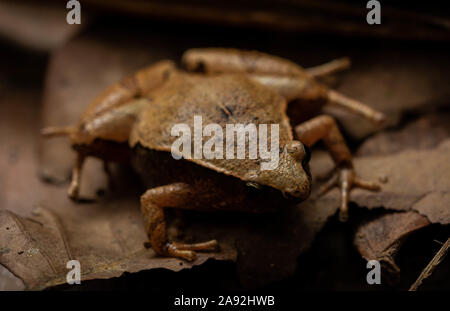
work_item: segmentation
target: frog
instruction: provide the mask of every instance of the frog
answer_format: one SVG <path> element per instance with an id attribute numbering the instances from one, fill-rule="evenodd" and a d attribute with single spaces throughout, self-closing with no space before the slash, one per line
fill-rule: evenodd
<path id="1" fill-rule="evenodd" d="M 226 48 L 197 48 L 187 50 L 182 56 L 180 69 L 172 60 L 163 60 L 141 69 L 109 87 L 90 103 L 75 126 L 47 127 L 42 130 L 44 137 L 68 136 L 77 155 L 68 192 L 70 199 L 78 200 L 83 164 L 88 156 L 103 159 L 106 169 L 108 162 L 124 162 L 132 164 L 148 190 L 141 195 L 140 202 L 147 239 L 144 244 L 160 256 L 180 258 L 190 261 L 196 259 L 198 251 L 216 251 L 220 248 L 217 240 L 192 243 L 168 241 L 167 209 L 206 211 L 238 211 L 256 213 L 281 210 L 286 207 L 301 203 L 311 195 L 312 177 L 309 166 L 310 148 L 321 140 L 336 166 L 332 175 L 319 192 L 323 194 L 335 187 L 340 191 L 339 218 L 343 221 L 347 220 L 351 188 L 379 191 L 382 187 L 376 182 L 363 180 L 357 176 L 349 149 L 335 119 L 320 110 L 327 105 L 337 105 L 381 125 L 385 119 L 384 114 L 358 101 L 329 88 L 318 80 L 350 66 L 349 58 L 338 59 L 315 67 L 305 68 L 287 59 L 257 51 Z M 193 119 L 199 115 L 206 121 L 223 127 L 227 124 L 276 124 L 278 128 L 278 164 L 274 169 L 262 170 L 260 158 L 236 158 L 174 157 L 172 145 L 177 138 L 172 132 L 174 124 L 186 124 L 192 126 Z M 307 102 L 318 112 L 312 117 L 301 122 L 301 109 Z"/>

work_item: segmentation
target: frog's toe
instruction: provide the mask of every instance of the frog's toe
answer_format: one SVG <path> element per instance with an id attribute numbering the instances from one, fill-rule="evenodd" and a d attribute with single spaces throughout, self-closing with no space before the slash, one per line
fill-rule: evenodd
<path id="1" fill-rule="evenodd" d="M 182 246 L 185 244 L 172 243 L 168 243 L 164 251 L 155 251 L 157 255 L 167 257 L 173 257 L 180 258 L 184 259 L 188 261 L 192 261 L 196 259 L 198 257 L 197 256 L 194 250 L 185 249 L 179 248 L 179 245 Z M 146 241 L 148 242 L 144 242 L 144 247 L 148 249 L 152 248 L 151 241 Z"/>
<path id="2" fill-rule="evenodd" d="M 362 180 L 357 177 L 356 176 L 353 182 L 353 186 L 356 187 L 372 191 L 379 191 L 381 190 L 381 186 L 379 183 Z"/>
<path id="3" fill-rule="evenodd" d="M 340 190 L 340 210 L 339 217 L 340 221 L 344 221 L 348 220 L 348 212 L 349 194 L 352 188 L 359 188 L 368 190 L 373 191 L 378 191 L 382 188 L 379 183 L 362 180 L 355 175 L 353 168 L 349 168 L 339 168 L 336 172 L 322 187 L 319 191 L 319 195 L 322 195 L 327 192 L 334 187 L 338 187 Z"/>
<path id="4" fill-rule="evenodd" d="M 175 243 L 177 242 L 172 243 L 173 246 L 180 250 L 202 251 L 215 251 L 219 250 L 219 245 L 216 239 L 208 241 L 199 243 L 186 244 L 184 243 Z"/>
<path id="5" fill-rule="evenodd" d="M 194 261 L 197 257 L 196 253 L 194 251 L 190 250 L 185 250 L 179 249 L 173 244 L 169 243 L 167 248 L 167 252 L 169 257 L 175 257 L 184 259 L 188 261 Z"/>
<path id="6" fill-rule="evenodd" d="M 166 248 L 167 252 L 166 256 L 182 258 L 188 261 L 192 261 L 196 259 L 197 255 L 195 251 L 215 251 L 219 250 L 219 245 L 216 239 L 204 242 L 198 243 L 177 243 L 179 242 L 168 243 Z"/>
<path id="7" fill-rule="evenodd" d="M 74 201 L 78 201 L 79 191 L 79 187 L 78 183 L 72 182 L 67 192 L 69 198 Z"/>
<path id="8" fill-rule="evenodd" d="M 341 195 L 341 201 L 339 217 L 340 221 L 348 221 L 348 211 L 349 193 L 352 188 L 359 188 L 368 190 L 373 191 L 378 191 L 382 188 L 378 183 L 374 182 L 365 181 L 358 178 L 355 174 L 353 168 L 344 168 L 339 171 L 339 176 L 338 181 L 340 189 Z"/>

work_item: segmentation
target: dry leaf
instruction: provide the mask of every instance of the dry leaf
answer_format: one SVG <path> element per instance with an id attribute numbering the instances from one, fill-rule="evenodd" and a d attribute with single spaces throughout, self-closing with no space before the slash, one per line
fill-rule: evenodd
<path id="1" fill-rule="evenodd" d="M 357 156 L 380 155 L 387 155 L 408 149 L 431 149 L 436 147 L 444 140 L 450 137 L 450 114 L 446 113 L 434 114 L 426 115 L 405 125 L 402 129 L 395 131 L 391 130 L 378 133 L 364 142 L 358 149 Z"/>
<path id="2" fill-rule="evenodd" d="M 434 149 L 428 150 L 409 150 L 390 155 L 361 157 L 354 159 L 356 173 L 365 180 L 378 180 L 381 184 L 382 188 L 380 192 L 371 192 L 359 189 L 352 190 L 350 199 L 361 207 L 374 208 L 382 207 L 388 209 L 400 211 L 412 210 L 427 217 L 431 223 L 450 224 L 450 218 L 450 178 L 450 164 L 448 160 L 450 156 L 450 140 L 447 139 Z M 318 169 L 312 173 L 322 174 L 333 167 L 328 155 L 321 153 L 316 153 L 311 160 Z M 338 202 L 339 196 L 338 189 L 333 189 L 317 202 L 322 205 L 321 200 L 327 198 L 332 202 Z M 317 189 L 317 183 L 314 188 Z"/>
<path id="3" fill-rule="evenodd" d="M 399 275 L 400 269 L 396 264 L 394 260 L 396 255 L 400 248 L 403 241 L 407 236 L 416 231 L 429 225 L 430 223 L 426 217 L 412 211 L 406 212 L 385 213 L 372 219 L 365 221 L 358 225 L 354 239 L 354 244 L 361 255 L 367 260 L 377 260 L 381 263 L 383 272 L 392 283 Z"/>
<path id="4" fill-rule="evenodd" d="M 5 210 L 0 212 L 0 230 L 4 231 L 0 237 L 0 246 L 8 251 L 0 254 L 0 262 L 22 279 L 29 289 L 41 289 L 64 283 L 66 270 L 65 263 L 70 259 L 78 259 L 82 267 L 82 280 L 116 277 L 125 272 L 134 272 L 155 268 L 165 268 L 175 271 L 203 263 L 208 257 L 220 260 L 235 260 L 239 251 L 239 269 L 244 285 L 253 286 L 284 278 L 295 270 L 297 256 L 309 247 L 316 233 L 320 231 L 329 216 L 335 212 L 335 208 L 319 208 L 307 203 L 275 215 L 244 215 L 232 213 L 228 215 L 218 215 L 191 213 L 184 220 L 189 224 L 182 228 L 184 239 L 195 240 L 218 238 L 222 251 L 212 254 L 202 253 L 192 265 L 179 259 L 155 257 L 153 251 L 144 248 L 145 234 L 139 209 L 138 194 L 118 197 L 112 196 L 93 204 L 78 204 L 70 202 L 66 196 L 65 188 L 48 185 L 42 185 L 39 190 L 43 198 L 38 202 L 28 204 L 38 206 L 32 218 L 24 218 Z"/>
<path id="5" fill-rule="evenodd" d="M 391 49 L 365 51 L 363 59 L 353 58 L 353 67 L 341 76 L 339 91 L 373 107 L 385 113 L 387 118 L 386 126 L 398 126 L 404 115 L 413 111 L 434 111 L 447 105 L 450 91 L 442 77 L 450 70 L 450 60 L 439 51 L 419 51 L 390 48 Z M 354 139 L 361 139 L 377 131 L 377 127 L 364 119 L 331 106 L 324 110 L 337 116 L 346 132 Z"/>

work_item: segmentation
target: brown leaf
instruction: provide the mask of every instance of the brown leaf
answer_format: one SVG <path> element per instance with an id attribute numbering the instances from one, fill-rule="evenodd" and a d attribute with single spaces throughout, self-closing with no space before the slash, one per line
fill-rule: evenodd
<path id="1" fill-rule="evenodd" d="M 431 149 L 437 146 L 444 140 L 450 137 L 450 114 L 446 113 L 432 114 L 424 116 L 408 124 L 398 131 L 385 131 L 378 133 L 363 143 L 358 149 L 357 156 L 382 155 L 391 154 L 408 149 Z"/>
<path id="2" fill-rule="evenodd" d="M 389 279 L 393 281 L 398 277 L 400 270 L 394 260 L 395 256 L 399 250 L 403 241 L 407 236 L 416 231 L 429 225 L 430 223 L 427 218 L 413 211 L 407 212 L 385 213 L 381 215 L 366 221 L 358 225 L 354 239 L 354 244 L 361 255 L 367 260 L 379 260 L 383 268 L 382 270 Z"/>
<path id="3" fill-rule="evenodd" d="M 82 280 L 117 277 L 124 272 L 135 272 L 156 268 L 166 268 L 174 271 L 200 264 L 210 258 L 221 260 L 236 260 L 239 251 L 239 269 L 244 285 L 254 286 L 281 279 L 291 274 L 295 269 L 297 256 L 307 249 L 330 215 L 334 214 L 336 207 L 320 208 L 310 204 L 304 204 L 275 215 L 264 215 L 260 216 L 235 214 L 217 215 L 193 213 L 185 219 L 190 224 L 182 229 L 184 240 L 202 240 L 210 238 L 217 238 L 221 246 L 221 252 L 210 254 L 204 253 L 192 264 L 178 259 L 155 257 L 153 251 L 143 248 L 143 242 L 146 238 L 139 209 L 138 193 L 133 196 L 117 197 L 113 196 L 94 204 L 78 204 L 70 202 L 66 197 L 65 188 L 48 185 L 42 185 L 40 189 L 43 199 L 31 205 L 47 206 L 38 208 L 32 218 L 24 218 L 5 210 L 1 211 L 0 230 L 5 231 L 0 237 L 0 246 L 11 251 L 0 254 L 0 262 L 22 279 L 29 289 L 41 289 L 64 283 L 66 274 L 65 263 L 70 259 L 76 259 L 80 261 L 82 269 Z"/>
<path id="4" fill-rule="evenodd" d="M 450 186 L 450 166 L 448 160 L 450 153 L 450 140 L 445 140 L 441 130 L 446 126 L 445 121 L 440 117 L 434 116 L 416 122 L 407 127 L 411 132 L 405 130 L 389 133 L 381 133 L 368 140 L 362 147 L 376 155 L 371 156 L 355 158 L 355 168 L 358 175 L 367 180 L 378 180 L 381 184 L 383 189 L 379 192 L 372 192 L 356 189 L 352 191 L 350 197 L 352 201 L 363 207 L 388 209 L 402 212 L 393 212 L 384 211 L 382 215 L 374 219 L 370 219 L 359 225 L 355 235 L 354 242 L 360 254 L 368 260 L 373 259 L 381 260 L 384 271 L 391 282 L 398 280 L 400 271 L 394 260 L 396 254 L 407 235 L 432 223 L 450 224 L 450 202 L 448 190 Z M 315 151 L 312 157 L 312 171 L 314 175 L 321 175 L 333 168 L 333 164 L 325 152 Z M 336 189 L 318 199 L 318 204 L 327 205 L 321 201 L 328 197 L 330 204 L 335 204 L 339 198 L 338 190 Z M 439 146 L 432 148 L 439 138 L 442 142 Z M 426 136 L 436 134 L 431 140 Z M 422 130 L 427 130 L 426 134 L 418 133 Z M 317 189 L 319 185 L 315 183 L 313 191 Z M 377 150 L 377 142 L 382 150 Z M 417 144 L 413 143 L 415 136 Z M 393 153 L 384 152 L 389 150 Z"/>
<path id="5" fill-rule="evenodd" d="M 386 126 L 397 126 L 405 114 L 412 111 L 432 111 L 447 105 L 449 95 L 449 90 L 441 76 L 450 69 L 450 61 L 441 52 L 431 51 L 426 52 L 410 50 L 406 53 L 403 49 L 390 48 L 383 50 L 378 49 L 365 52 L 363 60 L 357 58 L 353 60 L 353 67 L 341 76 L 339 91 L 373 107 L 385 113 L 387 118 Z M 376 131 L 377 127 L 361 117 L 350 114 L 334 107 L 326 107 L 325 111 L 337 116 L 346 132 L 354 139 L 361 139 Z"/>
<path id="6" fill-rule="evenodd" d="M 22 280 L 17 277 L 11 273 L 8 269 L 1 265 L 0 266 L 0 291 L 20 291 L 25 289 L 25 285 L 23 284 Z M 1 250 L 0 250 L 1 253 L 3 251 Z"/>
<path id="7" fill-rule="evenodd" d="M 427 217 L 431 223 L 450 224 L 450 197 L 449 193 L 450 185 L 450 164 L 448 160 L 450 156 L 450 140 L 448 139 L 432 150 L 409 150 L 389 155 L 385 155 L 355 158 L 354 163 L 356 172 L 362 179 L 380 181 L 382 188 L 380 192 L 371 192 L 359 189 L 352 190 L 350 199 L 360 206 L 370 208 L 383 207 L 387 209 L 402 211 L 413 210 Z M 317 153 L 313 156 L 312 161 L 317 169 L 313 170 L 313 174 L 322 174 L 333 167 L 328 155 Z M 322 204 L 322 200 L 326 198 L 331 202 L 338 202 L 339 198 L 338 190 L 334 189 L 318 200 L 318 204 Z M 320 185 L 316 184 L 314 190 Z"/>
<path id="8" fill-rule="evenodd" d="M 200 264 L 210 257 L 225 260 L 234 259 L 233 252 L 224 247 L 220 254 L 211 255 L 201 254 L 193 264 L 182 262 L 176 259 L 155 257 L 153 252 L 144 248 L 142 242 L 145 238 L 140 225 L 134 223 L 134 227 L 127 228 L 130 220 L 121 222 L 107 219 L 99 219 L 95 221 L 85 221 L 87 225 L 82 224 L 83 220 L 79 221 L 78 231 L 69 234 L 68 239 L 63 232 L 64 228 L 57 223 L 55 214 L 48 209 L 40 208 L 35 212 L 48 215 L 40 223 L 34 218 L 23 218 L 5 210 L 0 211 L 0 227 L 3 232 L 0 238 L 0 244 L 4 251 L 0 255 L 0 262 L 22 279 L 28 289 L 42 289 L 66 282 L 66 263 L 71 259 L 76 259 L 80 261 L 82 272 L 82 280 L 117 277 L 124 272 L 136 272 L 142 270 L 154 268 L 166 268 L 174 271 Z M 75 229 L 71 220 L 66 219 L 68 229 Z M 134 234 L 136 230 L 141 234 Z"/>

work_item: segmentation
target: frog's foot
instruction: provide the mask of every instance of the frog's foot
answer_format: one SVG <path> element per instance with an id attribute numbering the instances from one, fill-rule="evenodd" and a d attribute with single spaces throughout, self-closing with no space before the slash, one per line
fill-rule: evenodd
<path id="1" fill-rule="evenodd" d="M 216 251 L 220 248 L 217 240 L 212 240 L 205 242 L 188 244 L 182 243 L 173 242 L 168 244 L 168 250 L 169 256 L 180 257 L 185 259 L 189 261 L 193 261 L 197 256 L 195 251 Z"/>
<path id="2" fill-rule="evenodd" d="M 333 175 L 322 187 L 319 191 L 319 195 L 323 195 L 335 186 L 339 187 L 341 196 L 340 209 L 339 217 L 340 221 L 346 221 L 348 218 L 348 211 L 349 193 L 352 188 L 359 188 L 368 190 L 373 191 L 378 191 L 382 188 L 378 183 L 362 180 L 356 176 L 353 168 L 346 167 L 342 167 L 337 169 Z"/>
<path id="3" fill-rule="evenodd" d="M 183 250 L 176 248 L 176 247 L 169 243 L 167 246 L 167 254 L 164 254 L 169 257 L 174 257 L 181 258 L 190 262 L 195 260 L 197 257 L 197 255 L 195 251 L 187 250 Z"/>
<path id="4" fill-rule="evenodd" d="M 72 171 L 72 176 L 71 183 L 68 190 L 68 194 L 69 198 L 75 201 L 78 201 L 79 197 L 79 191 L 81 179 L 81 174 L 83 165 L 85 160 L 85 156 L 80 153 L 78 153 L 76 159 L 74 167 Z"/>
<path id="5" fill-rule="evenodd" d="M 205 242 L 188 244 L 184 243 L 179 243 L 175 242 L 171 243 L 172 246 L 180 250 L 202 251 L 215 251 L 219 249 L 219 245 L 217 241 L 218 240 L 213 239 Z"/>
<path id="6" fill-rule="evenodd" d="M 79 185 L 77 181 L 73 179 L 70 185 L 67 193 L 69 198 L 74 201 L 78 201 L 79 193 Z"/>
<path id="7" fill-rule="evenodd" d="M 182 258 L 188 261 L 192 261 L 197 258 L 196 251 L 216 251 L 220 248 L 216 239 L 208 241 L 199 243 L 194 243 L 190 244 L 173 242 L 174 243 L 167 243 L 164 251 L 161 255 L 165 256 L 172 257 Z M 152 246 L 149 242 L 144 245 L 149 248 Z"/>

